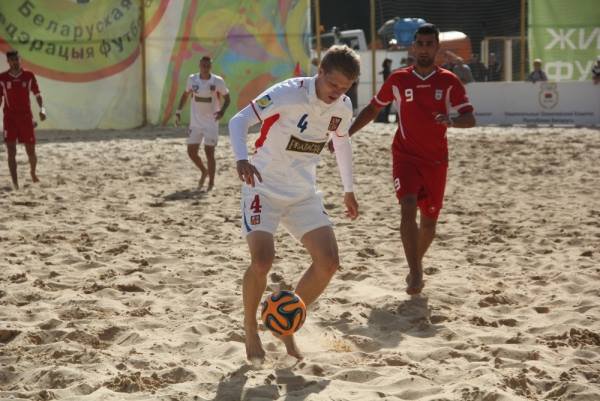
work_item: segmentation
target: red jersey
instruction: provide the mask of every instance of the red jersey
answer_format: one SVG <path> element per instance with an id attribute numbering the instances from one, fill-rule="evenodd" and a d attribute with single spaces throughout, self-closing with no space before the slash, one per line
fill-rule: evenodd
<path id="1" fill-rule="evenodd" d="M 7 71 L 0 75 L 0 100 L 4 101 L 4 106 L 3 110 L 5 115 L 10 114 L 32 114 L 31 110 L 30 97 L 29 93 L 30 91 L 37 95 L 40 93 L 36 78 L 32 72 L 23 70 L 15 77 Z"/>
<path id="2" fill-rule="evenodd" d="M 420 159 L 435 164 L 447 164 L 448 152 L 445 126 L 436 122 L 434 117 L 438 114 L 449 114 L 449 107 L 461 113 L 473 112 L 473 108 L 470 103 L 463 85 L 456 75 L 449 71 L 437 66 L 427 77 L 421 77 L 412 66 L 395 71 L 385 82 L 376 96 L 372 99 L 371 103 L 379 107 L 386 106 L 395 100 L 400 118 L 392 149 L 394 154 Z"/>

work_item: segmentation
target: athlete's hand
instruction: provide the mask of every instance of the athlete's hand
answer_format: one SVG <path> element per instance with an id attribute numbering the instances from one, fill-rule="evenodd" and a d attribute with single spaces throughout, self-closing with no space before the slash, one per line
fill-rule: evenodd
<path id="1" fill-rule="evenodd" d="M 39 114 L 40 120 L 43 121 L 45 120 L 47 116 L 46 115 L 45 111 L 40 111 Z"/>
<path id="2" fill-rule="evenodd" d="M 255 177 L 262 183 L 262 178 L 255 166 L 251 164 L 248 160 L 238 160 L 236 166 L 237 170 L 240 180 L 245 182 L 248 185 L 254 187 L 256 182 Z"/>
<path id="3" fill-rule="evenodd" d="M 359 215 L 358 208 L 358 204 L 356 200 L 355 196 L 353 192 L 346 192 L 344 195 L 344 202 L 346 206 L 346 216 L 350 218 L 351 220 L 355 220 L 358 216 Z"/>
<path id="4" fill-rule="evenodd" d="M 440 124 L 444 125 L 447 127 L 448 127 L 452 126 L 452 122 L 451 118 L 447 115 L 443 114 L 437 114 L 434 118 L 437 123 Z"/>
<path id="5" fill-rule="evenodd" d="M 224 115 L 224 111 L 220 110 L 214 113 L 214 117 L 216 121 L 220 120 L 223 116 Z"/>
<path id="6" fill-rule="evenodd" d="M 181 114 L 178 112 L 176 112 L 175 117 L 175 126 L 178 127 L 181 125 Z"/>

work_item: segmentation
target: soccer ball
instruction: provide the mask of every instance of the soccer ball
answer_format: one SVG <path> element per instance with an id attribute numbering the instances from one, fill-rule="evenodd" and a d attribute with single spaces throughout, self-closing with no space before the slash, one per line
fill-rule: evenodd
<path id="1" fill-rule="evenodd" d="M 262 304 L 262 309 L 261 318 L 267 328 L 274 333 L 284 336 L 291 335 L 301 328 L 306 318 L 306 307 L 302 299 L 292 291 L 281 290 L 268 296 Z"/>

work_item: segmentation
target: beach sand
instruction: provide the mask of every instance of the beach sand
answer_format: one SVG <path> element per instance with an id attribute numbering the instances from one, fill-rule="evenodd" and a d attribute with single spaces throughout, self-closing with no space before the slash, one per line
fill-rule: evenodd
<path id="1" fill-rule="evenodd" d="M 186 156 L 184 129 L 154 128 L 126 131 L 78 132 L 42 132 L 38 135 L 39 185 L 30 183 L 24 150 L 19 146 L 20 191 L 11 191 L 4 148 L 0 156 L 0 400 L 277 400 L 284 401 L 459 400 L 600 400 L 600 130 L 594 129 L 491 127 L 449 131 L 451 159 L 445 201 L 436 238 L 425 259 L 426 285 L 422 295 L 410 298 L 405 292 L 406 266 L 399 235 L 399 210 L 390 176 L 390 147 L 395 125 L 371 124 L 354 138 L 356 192 L 362 216 L 352 223 L 344 218 L 342 189 L 334 157 L 326 153 L 319 169 L 319 184 L 339 242 L 342 267 L 320 299 L 311 307 L 297 340 L 307 358 L 297 363 L 268 331 L 260 334 L 268 354 L 262 368 L 246 365 L 242 329 L 241 280 L 248 263 L 247 247 L 240 235 L 239 184 L 227 135 L 221 137 L 217 152 L 218 173 L 216 188 L 208 193 L 195 190 L 199 175 Z M 305 251 L 282 228 L 276 238 L 276 259 L 267 290 L 293 288 L 310 261 Z"/>

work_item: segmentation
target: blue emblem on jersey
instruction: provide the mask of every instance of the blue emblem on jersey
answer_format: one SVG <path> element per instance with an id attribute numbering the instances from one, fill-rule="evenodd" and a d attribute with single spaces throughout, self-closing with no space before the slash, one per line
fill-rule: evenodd
<path id="1" fill-rule="evenodd" d="M 271 97 L 267 94 L 256 101 L 256 105 L 262 110 L 263 110 L 272 105 L 272 101 Z"/>
<path id="2" fill-rule="evenodd" d="M 199 89 L 199 85 L 192 85 L 192 91 L 197 92 Z"/>

